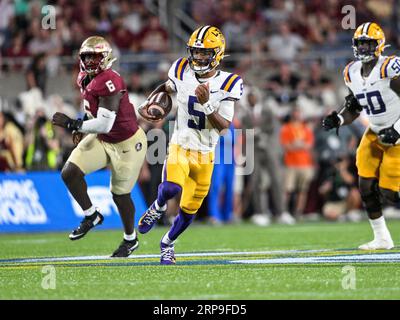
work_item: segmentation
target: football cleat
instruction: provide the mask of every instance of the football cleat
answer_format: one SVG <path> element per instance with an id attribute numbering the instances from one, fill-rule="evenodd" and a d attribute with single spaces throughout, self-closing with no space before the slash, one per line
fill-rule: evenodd
<path id="1" fill-rule="evenodd" d="M 77 240 L 83 237 L 93 228 L 98 225 L 101 225 L 104 220 L 103 216 L 100 212 L 96 210 L 93 214 L 89 216 L 85 216 L 85 217 L 81 222 L 78 228 L 74 230 L 70 233 L 69 238 L 71 240 Z"/>
<path id="2" fill-rule="evenodd" d="M 393 248 L 394 246 L 394 244 L 391 238 L 387 238 L 389 239 L 375 239 L 372 241 L 365 244 L 359 246 L 359 249 L 362 250 L 388 250 Z"/>
<path id="3" fill-rule="evenodd" d="M 165 214 L 166 210 L 157 210 L 154 202 L 146 211 L 142 216 L 139 221 L 138 224 L 138 231 L 143 234 L 148 232 L 161 217 Z"/>
<path id="4" fill-rule="evenodd" d="M 174 244 L 167 245 L 162 242 L 160 244 L 161 253 L 160 264 L 163 265 L 173 265 L 177 262 L 176 261 L 174 253 Z"/>
<path id="5" fill-rule="evenodd" d="M 135 240 L 130 241 L 123 239 L 123 240 L 120 245 L 113 253 L 111 256 L 112 257 L 128 257 L 132 252 L 138 248 L 139 244 L 138 238 L 134 239 Z"/>

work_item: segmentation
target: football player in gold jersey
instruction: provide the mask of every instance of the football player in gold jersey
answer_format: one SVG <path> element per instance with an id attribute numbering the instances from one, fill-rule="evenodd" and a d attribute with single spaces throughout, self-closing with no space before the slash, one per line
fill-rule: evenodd
<path id="1" fill-rule="evenodd" d="M 359 189 L 374 235 L 373 241 L 360 245 L 359 249 L 365 250 L 388 249 L 394 248 L 394 244 L 382 213 L 382 205 L 388 204 L 393 205 L 399 202 L 400 178 L 400 147 L 399 143 L 400 133 L 400 59 L 396 56 L 386 56 L 382 55 L 385 48 L 385 34 L 379 25 L 373 22 L 367 22 L 359 26 L 356 30 L 353 37 L 353 49 L 356 60 L 349 63 L 344 70 L 344 81 L 350 92 L 346 98 L 342 109 L 338 112 L 334 111 L 323 120 L 323 127 L 327 130 L 349 124 L 359 116 L 364 109 L 369 121 L 369 125 L 363 136 L 357 151 L 356 160 L 359 178 Z"/>

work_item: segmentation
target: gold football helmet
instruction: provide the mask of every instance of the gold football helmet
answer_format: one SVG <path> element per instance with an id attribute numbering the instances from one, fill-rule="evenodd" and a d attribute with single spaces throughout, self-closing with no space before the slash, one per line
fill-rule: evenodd
<path id="1" fill-rule="evenodd" d="M 377 23 L 372 22 L 368 22 L 360 25 L 356 30 L 353 37 L 353 46 L 354 56 L 358 59 L 365 63 L 370 61 L 381 55 L 385 48 L 385 37 L 384 33 L 382 29 Z"/>
<path id="2" fill-rule="evenodd" d="M 90 75 L 96 74 L 103 70 L 110 68 L 112 65 L 112 63 L 117 59 L 112 56 L 112 49 L 110 45 L 103 37 L 97 36 L 91 36 L 85 40 L 82 44 L 79 52 L 80 62 L 81 71 L 84 71 Z"/>
<path id="3" fill-rule="evenodd" d="M 188 59 L 190 68 L 195 72 L 199 74 L 204 74 L 216 68 L 224 57 L 225 51 L 225 38 L 219 29 L 213 26 L 207 26 L 203 26 L 195 30 L 192 34 L 187 43 L 187 49 L 189 57 Z"/>

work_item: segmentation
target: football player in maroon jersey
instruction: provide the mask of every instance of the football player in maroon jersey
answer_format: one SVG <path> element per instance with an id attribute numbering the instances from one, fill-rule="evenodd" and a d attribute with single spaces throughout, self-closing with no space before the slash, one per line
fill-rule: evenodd
<path id="1" fill-rule="evenodd" d="M 89 230 L 103 222 L 104 218 L 99 209 L 94 206 L 88 195 L 85 175 L 108 166 L 111 170 L 111 194 L 120 214 L 124 228 L 124 238 L 121 244 L 111 256 L 116 257 L 128 257 L 138 246 L 138 241 L 134 226 L 134 216 L 135 210 L 130 193 L 137 179 L 146 154 L 147 146 L 147 141 L 145 133 L 138 125 L 133 105 L 129 101 L 127 89 L 122 77 L 110 67 L 115 60 L 112 55 L 112 49 L 106 40 L 98 36 L 92 36 L 84 41 L 79 52 L 81 72 L 78 77 L 78 82 L 86 115 L 84 120 L 70 118 L 66 115 L 58 112 L 53 115 L 52 123 L 72 131 L 74 141 L 79 142 L 71 154 L 63 168 L 61 174 L 65 184 L 72 195 L 84 212 L 85 216 L 78 228 L 72 231 L 68 238 L 75 240 L 82 238 Z M 83 133 L 85 137 L 81 140 Z"/>

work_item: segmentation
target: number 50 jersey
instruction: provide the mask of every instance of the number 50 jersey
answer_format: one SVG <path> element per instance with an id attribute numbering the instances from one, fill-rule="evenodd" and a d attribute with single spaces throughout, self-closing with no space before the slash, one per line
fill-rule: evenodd
<path id="1" fill-rule="evenodd" d="M 198 151 L 204 153 L 213 152 L 219 138 L 219 134 L 218 130 L 214 129 L 202 109 L 202 107 L 197 100 L 195 93 L 197 86 L 201 84 L 194 73 L 190 68 L 186 58 L 179 58 L 171 67 L 169 71 L 168 76 L 177 94 L 177 115 L 175 123 L 174 132 L 171 139 L 171 143 L 180 145 L 183 149 Z M 216 109 L 219 114 L 229 121 L 232 121 L 234 113 L 234 102 L 241 98 L 243 91 L 243 82 L 240 76 L 236 74 L 226 72 L 218 70 L 215 76 L 208 80 L 210 95 L 209 101 Z"/>
<path id="2" fill-rule="evenodd" d="M 344 70 L 344 78 L 346 86 L 351 90 L 361 106 L 363 107 L 369 120 L 371 130 L 376 133 L 385 128 L 392 126 L 400 117 L 400 97 L 390 87 L 391 80 L 400 76 L 400 58 L 395 56 L 380 56 L 375 66 L 368 77 L 362 77 L 361 70 L 362 65 L 361 61 L 354 61 L 349 63 Z"/>

